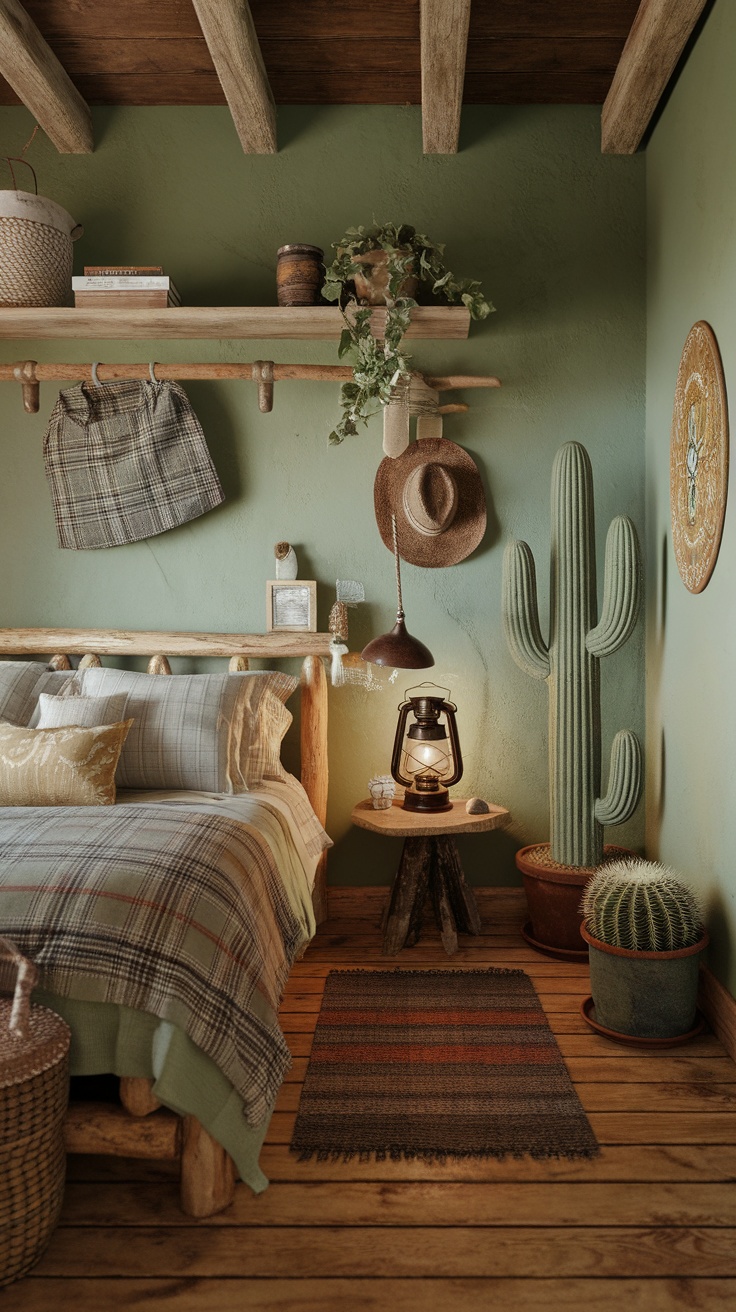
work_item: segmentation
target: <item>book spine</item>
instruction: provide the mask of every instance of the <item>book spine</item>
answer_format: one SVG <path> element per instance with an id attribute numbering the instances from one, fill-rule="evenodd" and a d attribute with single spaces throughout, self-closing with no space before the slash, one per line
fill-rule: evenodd
<path id="1" fill-rule="evenodd" d="M 163 275 L 164 271 L 162 266 L 84 266 L 84 275 L 91 276 L 107 276 Z"/>
<path id="2" fill-rule="evenodd" d="M 111 308 L 123 309 L 127 307 L 134 308 L 167 308 L 181 304 L 164 291 L 136 291 L 128 293 L 122 292 L 74 292 L 75 307 L 92 309 Z"/>
<path id="3" fill-rule="evenodd" d="M 72 278 L 72 289 L 76 291 L 109 290 L 166 290 L 173 289 L 173 285 L 169 276 L 149 276 L 128 275 L 107 277 L 101 276 L 84 276 Z"/>

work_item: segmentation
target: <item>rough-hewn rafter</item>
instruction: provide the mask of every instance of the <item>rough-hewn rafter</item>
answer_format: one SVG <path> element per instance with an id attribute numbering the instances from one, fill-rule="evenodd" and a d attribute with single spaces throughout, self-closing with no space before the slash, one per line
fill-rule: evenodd
<path id="1" fill-rule="evenodd" d="M 232 115 L 233 121 L 244 151 L 248 153 L 275 153 L 277 149 L 275 107 L 249 6 L 247 0 L 193 0 L 198 19 Z"/>
<path id="2" fill-rule="evenodd" d="M 602 111 L 602 152 L 614 154 L 630 154 L 636 151 L 696 23 L 706 4 L 706 0 L 642 0 L 623 51 Z"/>
<path id="3" fill-rule="evenodd" d="M 91 153 L 94 147 L 91 114 L 88 106 L 34 23 L 18 0 L 0 0 L 0 72 L 35 118 L 58 150 L 63 153 Z"/>
<path id="4" fill-rule="evenodd" d="M 452 154 L 457 152 L 459 134 L 471 0 L 421 0 L 421 66 L 423 149 L 426 154 Z"/>

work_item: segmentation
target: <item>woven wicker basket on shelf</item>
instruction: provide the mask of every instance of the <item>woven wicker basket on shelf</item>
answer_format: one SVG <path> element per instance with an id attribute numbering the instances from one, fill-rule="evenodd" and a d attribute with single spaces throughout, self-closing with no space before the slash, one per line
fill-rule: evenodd
<path id="1" fill-rule="evenodd" d="M 37 969 L 7 940 L 0 938 L 0 961 L 13 963 L 18 971 L 14 999 L 0 997 L 0 1287 L 22 1277 L 41 1257 L 57 1224 L 63 1200 L 66 1161 L 63 1140 L 63 1124 L 68 1098 L 68 1061 L 70 1030 L 63 1020 L 45 1007 L 30 1004 L 30 992 L 37 979 Z"/>
<path id="2" fill-rule="evenodd" d="M 17 190 L 0 190 L 0 306 L 30 307 L 35 306 L 66 306 L 72 304 L 73 241 L 82 234 L 83 228 L 59 205 L 47 198 Z"/>

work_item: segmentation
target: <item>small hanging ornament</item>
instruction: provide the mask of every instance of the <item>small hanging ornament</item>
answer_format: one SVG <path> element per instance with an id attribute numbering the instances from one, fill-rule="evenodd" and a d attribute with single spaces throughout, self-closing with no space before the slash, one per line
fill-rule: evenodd
<path id="1" fill-rule="evenodd" d="M 358 581 L 337 579 L 336 584 L 336 600 L 331 608 L 328 626 L 332 639 L 330 648 L 331 660 L 331 681 L 334 686 L 342 686 L 347 682 L 355 682 L 347 674 L 342 658 L 350 653 L 347 645 L 349 625 L 348 607 L 364 602 L 365 592 L 363 585 Z"/>

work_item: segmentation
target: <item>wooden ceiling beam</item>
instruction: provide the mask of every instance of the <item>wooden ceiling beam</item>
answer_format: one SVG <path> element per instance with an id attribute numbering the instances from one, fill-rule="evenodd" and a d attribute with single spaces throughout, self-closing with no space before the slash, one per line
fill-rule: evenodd
<path id="1" fill-rule="evenodd" d="M 613 154 L 633 154 L 638 148 L 660 100 L 707 1 L 703 0 L 641 0 L 602 111 L 602 152 Z"/>
<path id="2" fill-rule="evenodd" d="M 420 0 L 421 74 L 423 149 L 425 154 L 457 154 L 459 135 L 471 0 Z"/>
<path id="3" fill-rule="evenodd" d="M 248 0 L 193 0 L 194 7 L 244 151 L 249 154 L 268 154 L 277 152 L 275 104 L 267 76 Z"/>
<path id="4" fill-rule="evenodd" d="M 90 109 L 34 23 L 18 0 L 0 0 L 0 71 L 59 152 L 74 154 L 92 153 L 94 148 L 92 122 Z"/>

